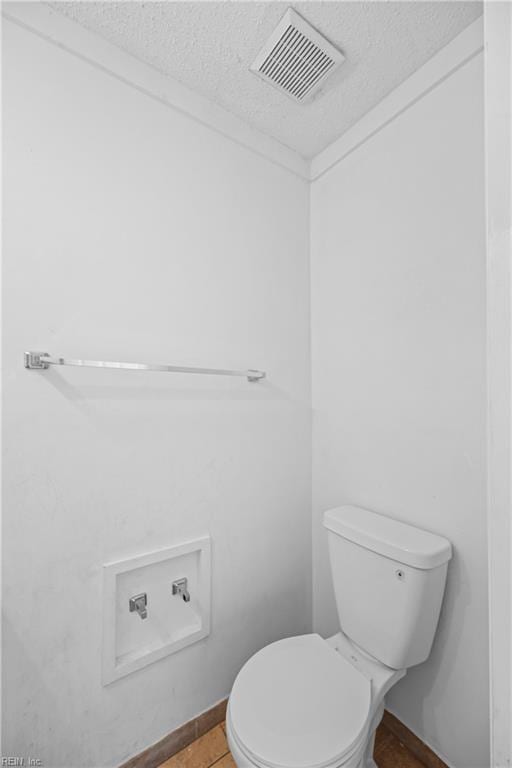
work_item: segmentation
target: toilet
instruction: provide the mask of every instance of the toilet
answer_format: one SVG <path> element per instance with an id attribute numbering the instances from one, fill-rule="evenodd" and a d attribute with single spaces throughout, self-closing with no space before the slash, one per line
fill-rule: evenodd
<path id="1" fill-rule="evenodd" d="M 370 511 L 352 506 L 344 506 L 325 512 L 324 523 L 327 533 L 331 569 L 341 632 L 328 639 L 312 634 L 289 638 L 272 643 L 252 656 L 241 669 L 234 683 L 228 704 L 226 730 L 231 753 L 238 768 L 377 768 L 373 758 L 374 735 L 384 711 L 384 697 L 391 687 L 406 674 L 407 668 L 422 663 L 429 655 L 437 625 L 444 591 L 447 569 L 452 552 L 450 542 L 442 537 Z"/>

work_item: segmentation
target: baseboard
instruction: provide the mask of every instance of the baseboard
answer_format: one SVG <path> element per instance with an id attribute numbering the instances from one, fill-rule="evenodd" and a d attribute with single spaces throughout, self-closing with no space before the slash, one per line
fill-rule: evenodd
<path id="1" fill-rule="evenodd" d="M 226 698 L 209 709 L 172 732 L 159 741 L 121 765 L 119 768 L 156 768 L 171 757 L 189 745 L 198 738 L 225 720 L 227 701 Z"/>
<path id="2" fill-rule="evenodd" d="M 441 760 L 435 752 L 429 747 L 394 715 L 386 709 L 382 721 L 383 725 L 398 738 L 403 745 L 427 768 L 449 768 L 446 763 Z"/>
<path id="3" fill-rule="evenodd" d="M 147 749 L 122 764 L 119 768 L 156 768 L 204 734 L 225 720 L 227 703 L 226 698 L 208 710 L 181 726 Z M 393 714 L 386 710 L 381 723 L 399 739 L 406 748 L 427 768 L 450 768 L 431 749 Z"/>

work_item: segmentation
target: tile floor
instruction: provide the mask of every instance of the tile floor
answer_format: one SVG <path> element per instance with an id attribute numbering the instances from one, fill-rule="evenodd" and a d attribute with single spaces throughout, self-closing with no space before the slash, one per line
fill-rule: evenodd
<path id="1" fill-rule="evenodd" d="M 224 723 L 217 726 L 162 764 L 159 768 L 213 768 L 237 768 L 229 752 L 225 734 Z M 379 768 L 425 768 L 424 764 L 417 760 L 396 737 L 382 724 L 378 727 L 374 756 Z"/>

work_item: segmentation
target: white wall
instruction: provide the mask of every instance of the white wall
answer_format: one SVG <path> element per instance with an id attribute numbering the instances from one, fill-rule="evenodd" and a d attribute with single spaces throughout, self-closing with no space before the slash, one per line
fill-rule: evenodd
<path id="1" fill-rule="evenodd" d="M 155 101 L 18 26 L 4 22 L 4 610 L 4 753 L 40 757 L 47 768 L 113 767 L 225 696 L 241 664 L 258 648 L 277 638 L 310 630 L 310 484 L 308 188 L 299 178 Z M 210 531 L 213 545 L 212 633 L 209 638 L 105 688 L 101 686 L 101 566 L 106 562 L 160 548 Z M 35 372 L 23 370 L 22 355 L 27 348 L 86 358 L 162 361 L 217 367 L 257 367 L 268 371 L 267 383 L 158 374 L 69 369 Z"/>
<path id="2" fill-rule="evenodd" d="M 482 54 L 462 67 L 312 185 L 312 276 L 314 627 L 325 635 L 336 631 L 337 623 L 321 516 L 325 509 L 350 501 L 445 535 L 453 542 L 455 554 L 449 570 L 449 580 L 437 638 L 429 662 L 411 671 L 389 696 L 388 707 L 457 768 L 483 768 L 488 765 L 488 704 L 485 443 L 485 262 Z"/>

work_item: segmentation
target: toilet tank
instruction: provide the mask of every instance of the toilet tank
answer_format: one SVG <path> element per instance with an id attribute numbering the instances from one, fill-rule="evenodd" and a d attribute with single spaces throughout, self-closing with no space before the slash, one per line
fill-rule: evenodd
<path id="1" fill-rule="evenodd" d="M 340 625 L 343 632 L 364 651 L 393 669 L 404 669 L 423 662 L 429 656 L 439 617 L 444 590 L 448 563 L 452 553 L 450 541 L 442 537 L 382 515 L 355 506 L 343 506 L 327 511 L 324 516 L 324 525 L 327 529 L 331 569 Z"/>

